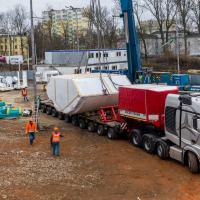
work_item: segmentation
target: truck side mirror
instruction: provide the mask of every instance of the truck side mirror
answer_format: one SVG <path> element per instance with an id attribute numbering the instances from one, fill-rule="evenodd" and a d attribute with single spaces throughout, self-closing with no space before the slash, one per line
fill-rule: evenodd
<path id="1" fill-rule="evenodd" d="M 200 119 L 197 119 L 197 130 L 200 130 Z"/>
<path id="2" fill-rule="evenodd" d="M 187 95 L 180 95 L 179 97 L 179 101 L 184 104 L 187 105 L 192 105 L 192 100 L 191 96 Z"/>
<path id="3" fill-rule="evenodd" d="M 194 116 L 193 119 L 193 128 L 196 130 L 200 130 L 200 118 L 197 117 L 199 116 Z"/>

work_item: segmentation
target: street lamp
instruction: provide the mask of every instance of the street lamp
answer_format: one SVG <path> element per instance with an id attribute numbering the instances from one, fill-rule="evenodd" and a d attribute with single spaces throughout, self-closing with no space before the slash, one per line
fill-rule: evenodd
<path id="1" fill-rule="evenodd" d="M 34 115 L 35 119 L 34 119 L 37 124 L 38 122 L 38 120 L 36 115 L 37 115 L 36 111 L 37 107 L 36 103 L 37 99 L 37 93 L 36 78 L 36 73 L 35 58 L 36 58 L 35 55 L 35 44 L 34 31 L 33 16 L 33 7 L 32 0 L 30 0 L 30 13 L 31 29 L 31 37 L 32 53 L 32 61 L 33 75 L 33 79 L 34 95 Z"/>
<path id="2" fill-rule="evenodd" d="M 176 17 L 176 48 L 177 62 L 177 71 L 179 75 L 180 73 L 180 53 L 179 38 L 179 33 L 178 20 L 178 16 L 179 12 L 177 10 Z"/>

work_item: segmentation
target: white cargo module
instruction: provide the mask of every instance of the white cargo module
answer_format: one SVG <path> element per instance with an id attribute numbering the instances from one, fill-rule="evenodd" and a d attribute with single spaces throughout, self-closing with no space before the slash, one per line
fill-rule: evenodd
<path id="1" fill-rule="evenodd" d="M 109 106 L 118 104 L 118 86 L 126 86 L 131 84 L 127 77 L 122 75 L 92 74 L 74 74 L 72 75 L 65 75 L 53 77 L 50 80 L 47 86 L 47 94 L 49 98 L 53 103 L 57 111 L 67 114 L 76 114 L 95 110 L 103 106 Z"/>

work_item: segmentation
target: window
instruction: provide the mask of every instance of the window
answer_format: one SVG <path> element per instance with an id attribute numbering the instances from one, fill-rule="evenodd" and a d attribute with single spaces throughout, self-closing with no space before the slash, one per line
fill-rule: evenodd
<path id="1" fill-rule="evenodd" d="M 91 68 L 87 68 L 86 67 L 85 72 L 91 72 Z"/>
<path id="2" fill-rule="evenodd" d="M 116 56 L 119 57 L 121 56 L 121 52 L 116 52 Z"/>
<path id="3" fill-rule="evenodd" d="M 101 53 L 96 53 L 96 58 L 101 58 Z"/>
<path id="4" fill-rule="evenodd" d="M 94 58 L 94 53 L 89 53 L 89 58 Z"/>
<path id="5" fill-rule="evenodd" d="M 113 67 L 112 65 L 112 70 L 117 70 L 117 66 L 115 64 Z"/>
<path id="6" fill-rule="evenodd" d="M 96 70 L 100 70 L 102 68 L 98 67 L 93 68 Z"/>
<path id="7" fill-rule="evenodd" d="M 109 66 L 104 66 L 103 68 L 104 70 L 108 70 L 109 68 Z"/>
<path id="8" fill-rule="evenodd" d="M 174 135 L 177 135 L 176 128 L 176 108 L 171 107 L 167 107 L 165 111 L 166 115 L 165 118 L 166 116 L 166 130 L 170 133 Z"/>
<path id="9" fill-rule="evenodd" d="M 15 49 L 17 49 L 17 45 L 15 45 Z"/>
<path id="10" fill-rule="evenodd" d="M 106 58 L 108 57 L 108 53 L 106 52 L 102 55 Z"/>
<path id="11" fill-rule="evenodd" d="M 79 69 L 75 69 L 74 72 L 76 74 L 81 74 L 82 73 L 82 69 L 77 70 Z"/>
<path id="12" fill-rule="evenodd" d="M 1 45 L 1 50 L 3 50 L 3 45 Z"/>

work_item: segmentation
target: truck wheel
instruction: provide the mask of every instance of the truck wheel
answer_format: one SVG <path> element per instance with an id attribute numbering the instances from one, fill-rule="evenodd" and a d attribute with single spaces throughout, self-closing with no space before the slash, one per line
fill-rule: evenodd
<path id="1" fill-rule="evenodd" d="M 155 152 L 155 137 L 153 135 L 145 134 L 145 136 L 144 134 L 142 138 L 143 146 L 144 150 L 149 153 L 152 154 Z"/>
<path id="2" fill-rule="evenodd" d="M 82 129 L 86 129 L 86 123 L 82 118 L 79 122 L 79 127 Z"/>
<path id="3" fill-rule="evenodd" d="M 71 121 L 70 116 L 69 115 L 65 115 L 64 118 L 64 119 L 66 123 L 70 123 Z"/>
<path id="4" fill-rule="evenodd" d="M 193 173 L 198 173 L 199 171 L 199 162 L 195 154 L 191 152 L 188 152 L 188 164 L 189 170 Z"/>
<path id="5" fill-rule="evenodd" d="M 64 116 L 63 113 L 59 112 L 58 115 L 58 119 L 63 120 L 64 120 Z"/>
<path id="6" fill-rule="evenodd" d="M 72 125 L 77 126 L 79 125 L 78 118 L 77 116 L 72 116 L 71 120 L 72 124 Z"/>
<path id="7" fill-rule="evenodd" d="M 105 135 L 104 126 L 103 125 L 99 125 L 97 129 L 97 133 L 100 137 L 101 136 Z"/>
<path id="8" fill-rule="evenodd" d="M 142 135 L 140 130 L 135 129 L 131 131 L 131 142 L 134 146 L 139 147 L 143 146 L 142 145 Z"/>
<path id="9" fill-rule="evenodd" d="M 47 106 L 46 111 L 47 115 L 51 115 L 52 111 L 52 108 L 49 106 Z"/>
<path id="10" fill-rule="evenodd" d="M 159 157 L 160 158 L 163 160 L 167 159 L 168 157 L 169 159 L 169 147 L 167 143 L 163 141 L 159 141 L 157 144 L 157 149 L 156 147 L 157 154 Z"/>
<path id="11" fill-rule="evenodd" d="M 41 105 L 41 111 L 42 113 L 46 113 L 46 106 L 45 105 Z"/>
<path id="12" fill-rule="evenodd" d="M 52 113 L 51 113 L 53 117 L 57 117 L 58 114 L 55 108 L 53 108 L 52 111 Z"/>
<path id="13" fill-rule="evenodd" d="M 88 125 L 88 131 L 91 132 L 95 132 L 96 130 L 95 126 L 93 122 L 89 122 Z"/>
<path id="14" fill-rule="evenodd" d="M 112 140 L 117 139 L 117 134 L 114 129 L 115 128 L 109 128 L 107 134 L 108 139 Z"/>

